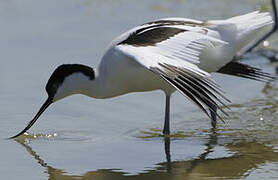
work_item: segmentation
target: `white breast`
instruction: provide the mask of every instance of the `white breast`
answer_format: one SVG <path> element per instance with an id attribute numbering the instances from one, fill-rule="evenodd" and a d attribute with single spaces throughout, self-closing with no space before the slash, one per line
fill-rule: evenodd
<path id="1" fill-rule="evenodd" d="M 158 76 L 141 65 L 120 52 L 117 51 L 111 47 L 103 57 L 101 62 L 99 66 L 99 71 L 102 82 L 107 95 L 111 97 L 120 95 L 132 92 L 137 92 L 150 91 L 154 90 L 161 89 L 167 92 L 172 92 L 176 90 Z"/>

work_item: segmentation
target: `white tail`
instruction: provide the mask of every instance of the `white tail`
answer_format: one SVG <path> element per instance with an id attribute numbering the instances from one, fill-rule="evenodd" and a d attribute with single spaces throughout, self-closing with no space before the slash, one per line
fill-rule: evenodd
<path id="1" fill-rule="evenodd" d="M 237 51 L 239 51 L 248 44 L 255 39 L 257 39 L 256 36 L 257 32 L 259 32 L 259 30 L 265 26 L 273 23 L 272 18 L 269 13 L 262 13 L 258 11 L 255 11 L 244 15 L 233 17 L 231 18 L 226 20 L 227 23 L 230 23 L 236 25 L 236 47 Z"/>

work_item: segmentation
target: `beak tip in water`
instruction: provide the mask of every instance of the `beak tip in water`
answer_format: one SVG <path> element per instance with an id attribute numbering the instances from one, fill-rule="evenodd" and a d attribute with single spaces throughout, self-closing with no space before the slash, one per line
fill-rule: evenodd
<path id="1" fill-rule="evenodd" d="M 52 105 L 52 99 L 50 98 L 48 98 L 42 106 L 36 115 L 28 124 L 21 132 L 9 138 L 6 139 L 14 139 L 23 134 L 28 130 L 31 128 L 31 127 L 37 120 L 40 116 L 47 108 L 51 103 Z"/>

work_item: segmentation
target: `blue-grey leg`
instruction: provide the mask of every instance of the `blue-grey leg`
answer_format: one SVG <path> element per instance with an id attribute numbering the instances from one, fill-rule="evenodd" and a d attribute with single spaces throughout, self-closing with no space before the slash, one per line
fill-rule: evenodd
<path id="1" fill-rule="evenodd" d="M 270 0 L 272 1 L 272 5 L 274 16 L 274 23 L 273 27 L 271 31 L 265 35 L 255 43 L 248 49 L 247 49 L 246 53 L 249 52 L 250 52 L 257 46 L 262 42 L 265 40 L 275 32 L 277 31 L 278 27 L 278 17 L 276 4 L 276 0 Z"/>
<path id="2" fill-rule="evenodd" d="M 165 135 L 169 135 L 170 133 L 170 95 L 166 95 L 166 99 L 165 114 L 165 118 L 164 125 L 163 134 Z"/>

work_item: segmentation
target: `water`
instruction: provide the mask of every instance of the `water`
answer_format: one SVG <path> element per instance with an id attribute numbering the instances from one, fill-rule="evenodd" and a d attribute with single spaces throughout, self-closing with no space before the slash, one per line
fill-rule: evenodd
<path id="1" fill-rule="evenodd" d="M 77 95 L 53 104 L 30 130 L 30 134 L 22 137 L 16 141 L 3 139 L 19 132 L 34 115 L 47 97 L 44 87 L 52 71 L 59 65 L 65 63 L 78 63 L 95 66 L 99 63 L 102 54 L 110 41 L 125 30 L 147 21 L 163 17 L 176 16 L 203 19 L 224 18 L 258 9 L 269 10 L 268 1 L 252 0 L 209 0 L 174 0 L 170 1 L 150 0 L 141 1 L 129 0 L 94 0 L 63 0 L 57 1 L 27 0 L 23 2 L 19 0 L 0 0 L 0 57 L 1 61 L 0 72 L 0 128 L 0 169 L 1 179 L 122 179 L 208 179 L 223 178 L 232 179 L 276 179 L 278 175 L 278 136 L 278 98 L 278 82 L 269 84 L 227 76 L 214 75 L 214 79 L 221 85 L 232 101 L 230 117 L 220 124 L 216 132 L 211 130 L 209 119 L 194 106 L 177 93 L 172 97 L 171 128 L 173 137 L 164 139 L 160 135 L 163 124 L 164 108 L 164 94 L 159 91 L 144 93 L 130 94 L 107 100 L 97 100 Z M 275 64 L 261 56 L 253 54 L 245 58 L 245 62 L 259 67 L 268 72 L 275 73 Z M 270 40 L 270 48 L 278 49 L 278 35 L 273 35 Z"/>

